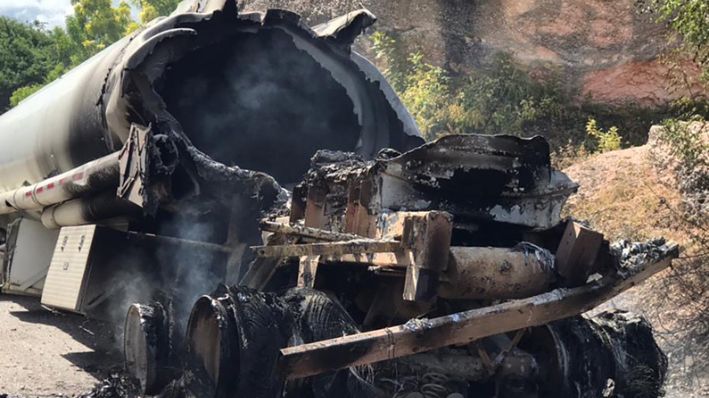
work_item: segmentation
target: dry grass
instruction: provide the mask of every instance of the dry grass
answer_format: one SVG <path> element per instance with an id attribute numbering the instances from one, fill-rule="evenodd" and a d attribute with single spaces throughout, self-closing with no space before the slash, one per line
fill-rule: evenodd
<path id="1" fill-rule="evenodd" d="M 674 263 L 672 268 L 656 276 L 644 284 L 612 300 L 608 306 L 628 309 L 645 315 L 653 325 L 660 344 L 671 360 L 667 397 L 709 397 L 709 390 L 706 359 L 709 355 L 709 315 L 706 310 L 709 305 L 709 280 L 706 275 L 707 253 L 707 225 L 699 225 L 687 217 L 683 211 L 683 201 L 672 172 L 668 170 L 659 170 L 655 167 L 648 145 L 590 156 L 564 170 L 573 179 L 580 184 L 580 191 L 571 198 L 565 210 L 567 214 L 589 222 L 596 229 L 601 231 L 611 240 L 622 238 L 642 240 L 661 236 L 680 244 L 683 249 L 682 258 Z"/>
<path id="2" fill-rule="evenodd" d="M 628 149 L 593 155 L 563 171 L 580 184 L 579 192 L 570 199 L 565 209 L 566 213 L 578 219 L 590 221 L 595 228 L 602 231 L 612 240 L 623 238 L 641 240 L 661 236 L 685 246 L 690 240 L 685 230 L 678 225 L 678 215 L 672 209 L 681 207 L 682 199 L 680 194 L 672 185 L 673 178 L 669 175 L 665 176 L 659 175 L 653 166 L 646 147 L 637 147 Z"/>

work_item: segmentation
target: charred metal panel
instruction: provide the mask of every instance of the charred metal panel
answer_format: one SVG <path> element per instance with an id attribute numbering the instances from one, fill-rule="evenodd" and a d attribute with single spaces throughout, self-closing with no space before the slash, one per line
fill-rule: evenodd
<path id="1" fill-rule="evenodd" d="M 523 139 L 512 136 L 454 135 L 445 137 L 412 150 L 390 160 L 381 162 L 382 188 L 379 193 L 382 207 L 392 209 L 422 210 L 437 209 L 448 211 L 460 219 L 468 218 L 521 225 L 542 229 L 549 228 L 559 223 L 561 207 L 566 198 L 577 189 L 577 185 L 562 173 L 551 169 L 548 143 L 541 137 Z"/>
<path id="2" fill-rule="evenodd" d="M 310 192 L 322 191 L 325 199 L 323 211 L 329 227 L 368 236 L 377 220 L 375 216 L 385 211 L 420 211 L 443 210 L 455 215 L 455 221 L 460 224 L 466 221 L 489 223 L 493 222 L 538 229 L 548 229 L 559 223 L 561 208 L 566 198 L 578 188 L 567 176 L 551 167 L 547 142 L 541 136 L 527 139 L 511 136 L 454 135 L 441 138 L 402 154 L 387 152 L 375 161 L 366 162 L 352 154 L 321 151 L 312 159 L 313 167 L 306 177 L 304 187 Z M 308 220 L 306 208 L 306 225 Z"/>

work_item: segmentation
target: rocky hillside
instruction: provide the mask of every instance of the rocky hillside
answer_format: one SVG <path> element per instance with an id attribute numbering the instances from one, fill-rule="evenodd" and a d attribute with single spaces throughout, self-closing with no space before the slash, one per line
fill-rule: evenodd
<path id="1" fill-rule="evenodd" d="M 484 65 L 497 52 L 511 52 L 518 62 L 528 67 L 533 73 L 535 69 L 556 70 L 566 85 L 585 96 L 591 96 L 596 102 L 616 104 L 632 102 L 637 105 L 650 106 L 658 105 L 689 92 L 668 91 L 668 68 L 658 60 L 668 50 L 664 28 L 652 22 L 652 16 L 637 14 L 634 0 L 486 0 L 475 1 L 457 0 L 364 0 L 355 2 L 348 0 L 246 0 L 241 2 L 243 9 L 260 10 L 270 7 L 289 9 L 301 13 L 313 25 L 355 8 L 366 7 L 380 17 L 376 29 L 392 33 L 410 48 L 422 50 L 428 60 L 438 65 L 444 65 L 454 71 Z M 697 67 L 688 62 L 680 68 L 689 76 L 690 87 L 698 71 Z M 368 44 L 365 39 L 359 43 L 362 50 L 367 51 Z"/>
<path id="2" fill-rule="evenodd" d="M 570 199 L 565 211 L 590 224 L 611 239 L 628 237 L 638 241 L 662 236 L 681 245 L 684 251 L 672 268 L 659 274 L 644 284 L 635 288 L 612 300 L 606 306 L 632 310 L 645 315 L 653 325 L 656 337 L 664 351 L 668 354 L 670 374 L 666 386 L 667 398 L 696 398 L 709 396 L 709 369 L 705 358 L 709 355 L 709 345 L 707 341 L 709 318 L 709 280 L 705 275 L 709 253 L 705 252 L 708 239 L 706 213 L 694 218 L 687 213 L 686 196 L 680 192 L 680 188 L 663 145 L 657 139 L 657 127 L 647 145 L 595 155 L 579 161 L 564 171 L 580 185 L 579 192 Z M 705 125 L 705 134 L 709 138 L 709 125 Z"/>

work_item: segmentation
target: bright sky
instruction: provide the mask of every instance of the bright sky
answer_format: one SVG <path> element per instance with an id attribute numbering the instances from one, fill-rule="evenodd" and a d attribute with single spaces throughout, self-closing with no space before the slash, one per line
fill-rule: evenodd
<path id="1" fill-rule="evenodd" d="M 63 26 L 66 16 L 71 14 L 73 11 L 70 0 L 0 0 L 0 15 L 7 16 L 23 22 L 31 22 L 37 20 L 46 23 L 48 27 Z"/>
<path id="2" fill-rule="evenodd" d="M 67 15 L 71 15 L 73 11 L 71 4 L 71 0 L 0 0 L 0 15 L 7 16 L 23 22 L 32 22 L 36 20 L 46 23 L 48 28 L 52 28 L 56 26 L 63 26 Z M 120 0 L 114 0 L 113 3 L 117 4 Z M 134 10 L 134 18 L 136 15 L 136 10 Z"/>

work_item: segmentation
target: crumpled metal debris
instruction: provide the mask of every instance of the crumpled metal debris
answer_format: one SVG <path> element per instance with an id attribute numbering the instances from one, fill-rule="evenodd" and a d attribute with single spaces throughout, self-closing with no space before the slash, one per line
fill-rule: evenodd
<path id="1" fill-rule="evenodd" d="M 617 259 L 620 270 L 625 270 L 630 271 L 644 263 L 655 261 L 662 257 L 667 255 L 667 253 L 672 247 L 668 245 L 664 238 L 656 238 L 641 242 L 633 242 L 623 239 L 611 244 L 610 249 L 613 256 Z"/>
<path id="2" fill-rule="evenodd" d="M 140 396 L 138 385 L 132 380 L 125 373 L 116 371 L 111 373 L 110 375 L 97 384 L 95 386 L 89 394 L 82 395 L 78 398 L 132 398 Z"/>

